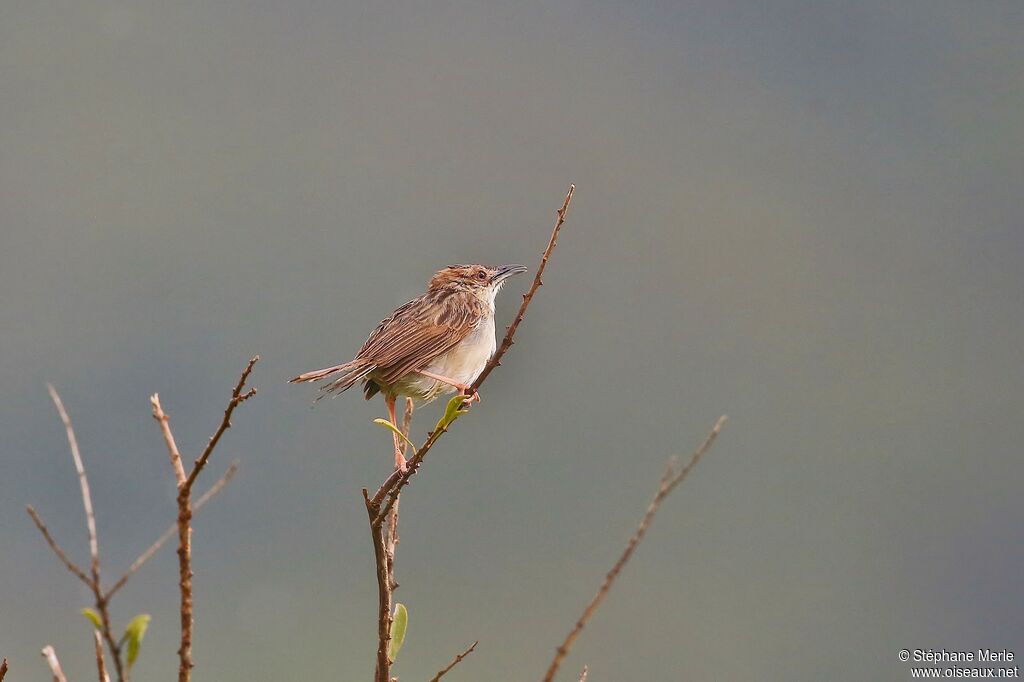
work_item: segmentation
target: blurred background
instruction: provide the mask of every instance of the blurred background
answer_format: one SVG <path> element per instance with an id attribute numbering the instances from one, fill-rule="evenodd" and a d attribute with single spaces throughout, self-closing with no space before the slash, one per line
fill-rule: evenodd
<path id="1" fill-rule="evenodd" d="M 316 390 L 284 383 L 298 372 L 349 359 L 375 324 L 449 262 L 536 263 L 570 181 L 578 188 L 558 250 L 512 351 L 483 389 L 483 403 L 456 426 L 403 497 L 397 598 L 410 608 L 410 632 L 394 673 L 404 680 L 426 679 L 475 639 L 481 643 L 450 679 L 535 680 L 634 529 L 669 455 L 690 451 L 723 412 L 732 417 L 715 449 L 673 497 L 562 670 L 569 680 L 587 663 L 593 680 L 907 680 L 898 649 L 1008 647 L 1024 655 L 1022 388 L 1024 384 L 1024 203 L 1024 6 L 1016 2 L 732 2 L 152 2 L 6 1 L 0 8 L 0 645 L 16 681 L 49 679 L 38 649 L 52 642 L 72 680 L 94 676 L 85 591 L 56 561 L 23 510 L 31 502 L 78 561 L 88 557 L 77 479 L 45 381 L 60 389 L 76 428 L 93 489 L 105 576 L 114 579 L 174 518 L 173 478 L 147 396 L 159 392 L 187 461 L 203 447 L 248 356 L 263 355 L 253 377 L 260 394 L 241 408 L 198 488 L 205 490 L 237 456 L 240 475 L 195 521 L 196 680 L 368 680 L 375 646 L 375 581 L 360 487 L 378 485 L 391 467 L 391 436 L 371 423 L 385 408 L 354 393 L 310 407 Z M 154 614 L 134 678 L 170 680 L 177 666 L 176 556 L 167 548 L 113 602 L 118 627 L 140 612 Z M 510 319 L 527 278 L 515 279 L 498 300 L 499 331 Z M 419 442 L 444 408 L 437 402 L 419 412 L 412 431 Z"/>

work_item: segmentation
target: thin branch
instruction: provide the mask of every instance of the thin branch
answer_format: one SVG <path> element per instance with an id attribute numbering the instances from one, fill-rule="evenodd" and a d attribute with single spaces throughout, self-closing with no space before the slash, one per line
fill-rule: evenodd
<path id="1" fill-rule="evenodd" d="M 197 477 L 204 467 L 224 432 L 231 426 L 231 417 L 234 410 L 238 405 L 255 395 L 257 391 L 255 387 L 244 393 L 242 391 L 248 378 L 252 371 L 254 366 L 260 359 L 257 354 L 250 361 L 242 373 L 225 410 L 223 419 L 201 455 L 196 461 L 184 485 L 190 489 Z"/>
<path id="2" fill-rule="evenodd" d="M 557 212 L 557 218 L 548 243 L 544 251 L 532 284 L 527 293 L 523 295 L 523 300 L 513 321 L 508 327 L 502 342 L 471 387 L 472 392 L 478 390 L 484 381 L 500 362 L 503 356 L 514 343 L 513 337 L 524 317 L 527 309 L 537 290 L 542 284 L 542 276 L 555 246 L 575 190 L 575 185 L 570 185 L 562 206 Z M 436 429 L 429 434 L 427 439 L 408 462 L 406 471 L 395 470 L 384 482 L 370 501 L 377 507 L 383 505 L 374 520 L 374 525 L 379 526 L 395 502 L 400 492 L 415 474 L 429 451 L 445 431 Z"/>
<path id="3" fill-rule="evenodd" d="M 556 650 L 556 653 L 543 679 L 544 682 L 551 682 L 575 641 L 611 588 L 619 574 L 645 535 L 662 502 L 688 475 L 712 445 L 728 417 L 722 416 L 718 420 L 704 441 L 692 454 L 686 465 L 676 473 L 674 461 L 670 461 L 662 478 L 658 489 L 641 521 L 622 554 L 607 574 L 602 584 L 569 633 Z"/>
<path id="4" fill-rule="evenodd" d="M 48 384 L 48 390 L 66 430 L 70 450 L 79 479 L 89 538 L 91 562 L 90 567 L 91 576 L 84 581 L 94 595 L 95 609 L 99 616 L 101 626 L 100 631 L 110 650 L 119 682 L 124 682 L 126 678 L 122 667 L 120 655 L 120 644 L 114 639 L 107 600 L 104 596 L 101 588 L 100 565 L 95 519 L 89 486 L 79 449 L 70 418 L 59 395 L 53 386 Z M 73 574 L 82 579 L 85 574 L 56 544 L 33 509 L 28 507 L 29 513 L 51 547 L 58 555 Z"/>
<path id="5" fill-rule="evenodd" d="M 103 645 L 99 631 L 94 629 L 93 631 L 95 651 L 99 682 L 111 682 L 106 670 L 103 651 Z"/>
<path id="6" fill-rule="evenodd" d="M 191 550 L 191 521 L 194 511 L 191 500 L 191 490 L 198 475 L 202 471 L 223 434 L 231 425 L 231 417 L 235 408 L 256 393 L 255 387 L 243 393 L 246 382 L 259 358 L 258 354 L 250 360 L 233 390 L 222 420 L 200 457 L 196 460 L 190 473 L 183 482 L 177 474 L 178 486 L 177 504 L 178 508 L 177 524 L 179 568 L 180 620 L 181 629 L 179 653 L 179 682 L 189 682 L 192 669 L 194 665 L 192 658 L 192 636 L 193 620 Z M 155 419 L 169 432 L 165 414 L 162 420 L 159 399 L 152 401 Z"/>
<path id="7" fill-rule="evenodd" d="M 185 483 L 186 477 L 181 456 L 173 435 L 169 426 L 169 416 L 164 412 L 159 399 L 159 395 L 155 393 L 150 398 L 153 413 L 153 417 L 160 425 L 161 429 L 168 451 L 171 463 L 175 473 L 177 484 L 179 488 Z"/>
<path id="8" fill-rule="evenodd" d="M 100 617 L 101 625 L 100 631 L 111 654 L 116 675 L 119 682 L 125 682 L 128 678 L 121 662 L 121 643 L 114 638 L 109 609 L 109 604 L 102 594 L 100 583 L 98 581 L 92 586 L 95 602 L 95 607 Z"/>
<path id="9" fill-rule="evenodd" d="M 399 504 L 400 500 L 396 500 L 389 513 L 386 520 L 387 522 L 384 534 L 384 544 L 386 555 L 388 572 L 390 584 L 392 591 L 400 587 L 394 577 L 394 565 L 396 548 L 399 541 L 397 528 L 399 511 Z"/>
<path id="10" fill-rule="evenodd" d="M 168 527 L 164 532 L 154 543 L 135 559 L 127 570 L 106 593 L 105 598 L 109 601 L 111 597 L 125 585 L 128 580 L 166 544 L 177 533 L 177 523 Z M 193 514 L 199 510 L 214 496 L 230 482 L 238 470 L 239 460 L 234 460 L 219 480 L 198 499 L 192 505 Z"/>
<path id="11" fill-rule="evenodd" d="M 79 479 L 84 510 L 86 517 L 89 539 L 91 562 L 91 571 L 94 582 L 99 583 L 99 553 L 96 526 L 89 486 L 71 421 L 57 392 L 52 384 L 47 384 L 48 391 L 54 404 L 65 427 L 70 450 Z"/>
<path id="12" fill-rule="evenodd" d="M 91 588 L 92 584 L 91 578 L 76 564 L 72 561 L 56 542 L 50 533 L 48 529 L 33 507 L 29 505 L 26 510 L 50 547 L 70 572 L 85 584 Z"/>
<path id="13" fill-rule="evenodd" d="M 8 662 L 6 658 L 3 658 L 0 662 L 0 682 L 2 682 L 8 670 Z"/>
<path id="14" fill-rule="evenodd" d="M 378 647 L 376 655 L 375 682 L 390 682 L 390 667 L 391 663 L 388 653 L 391 638 L 390 633 L 393 616 L 393 561 L 388 560 L 387 535 L 392 531 L 380 524 L 374 524 L 376 512 L 368 495 L 368 491 L 364 487 L 362 491 L 371 527 L 378 591 Z"/>
<path id="15" fill-rule="evenodd" d="M 445 668 L 441 670 L 432 678 L 430 682 L 437 682 L 447 673 L 457 665 L 465 658 L 474 651 L 479 641 L 475 641 L 472 645 L 463 652 L 457 655 Z"/>
<path id="16" fill-rule="evenodd" d="M 530 288 L 524 296 L 517 314 L 508 328 L 501 344 L 472 385 L 472 390 L 478 390 L 494 368 L 500 365 L 500 361 L 503 356 L 514 343 L 513 338 L 516 331 L 523 319 L 530 303 L 537 290 L 543 284 L 542 276 L 547 264 L 556 244 L 561 227 L 564 221 L 575 190 L 575 185 L 571 184 L 562 206 L 557 212 L 557 219 Z"/>
<path id="17" fill-rule="evenodd" d="M 408 484 L 409 479 L 415 474 L 427 453 L 446 430 L 436 429 L 429 433 L 427 439 L 407 462 L 407 468 L 405 472 L 397 469 L 391 473 L 378 490 L 370 501 L 379 511 L 373 522 L 375 526 L 379 525 L 386 516 L 404 486 Z M 380 505 L 384 502 L 387 497 L 388 501 L 382 510 Z"/>
<path id="18" fill-rule="evenodd" d="M 378 589 L 378 648 L 376 656 L 375 682 L 391 682 L 390 671 L 391 661 L 389 656 L 390 634 L 393 618 L 394 592 L 399 586 L 395 578 L 395 554 L 399 540 L 397 527 L 400 502 L 397 498 L 386 515 L 386 525 L 376 522 L 379 507 L 373 504 L 368 496 L 368 492 L 364 487 L 363 494 L 371 529 L 374 551 Z M 414 406 L 412 399 L 407 399 L 401 428 L 401 432 L 408 438 Z M 400 446 L 404 455 L 406 442 L 402 439 Z"/>
<path id="19" fill-rule="evenodd" d="M 53 682 L 68 682 L 62 670 L 54 648 L 52 645 L 47 645 L 42 649 L 41 654 L 46 660 L 51 670 L 53 677 Z"/>

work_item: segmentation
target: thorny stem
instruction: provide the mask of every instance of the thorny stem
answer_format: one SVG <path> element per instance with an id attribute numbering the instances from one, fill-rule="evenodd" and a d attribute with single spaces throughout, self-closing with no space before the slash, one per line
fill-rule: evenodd
<path id="1" fill-rule="evenodd" d="M 192 640 L 193 618 L 191 554 L 191 521 L 194 510 L 191 500 L 191 491 L 197 477 L 207 463 L 222 435 L 231 425 L 231 417 L 236 407 L 257 393 L 255 388 L 242 392 L 255 364 L 259 361 L 259 356 L 254 356 L 243 371 L 233 390 L 221 422 L 187 477 L 182 476 L 181 458 L 169 427 L 168 419 L 161 406 L 158 395 L 154 394 L 151 398 L 154 418 L 160 423 L 178 483 L 177 504 L 178 508 L 177 525 L 179 545 L 177 552 L 179 561 L 180 621 L 181 631 L 179 653 L 179 682 L 189 682 L 194 663 L 192 657 Z"/>
<path id="2" fill-rule="evenodd" d="M 513 321 L 507 328 L 506 333 L 500 346 L 471 386 L 470 395 L 480 387 L 495 367 L 499 366 L 502 357 L 514 343 L 513 338 L 516 331 L 521 322 L 532 299 L 539 287 L 543 285 L 542 276 L 556 244 L 561 227 L 565 220 L 567 212 L 575 191 L 575 185 L 571 184 L 562 206 L 557 212 L 557 219 L 530 288 L 523 296 L 523 300 Z"/>
<path id="3" fill-rule="evenodd" d="M 391 662 L 388 655 L 390 643 L 390 631 L 392 622 L 394 569 L 393 560 L 389 561 L 386 545 L 386 535 L 391 532 L 381 524 L 374 525 L 375 511 L 368 496 L 368 492 L 364 487 L 363 494 L 371 526 L 378 590 L 378 645 L 376 655 L 375 682 L 390 682 L 390 670 Z"/>

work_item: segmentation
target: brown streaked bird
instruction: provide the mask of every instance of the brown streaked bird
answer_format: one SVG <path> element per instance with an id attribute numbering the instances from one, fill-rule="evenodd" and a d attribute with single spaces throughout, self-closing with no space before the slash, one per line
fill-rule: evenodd
<path id="1" fill-rule="evenodd" d="M 292 383 L 331 380 L 320 388 L 323 394 L 343 392 L 361 380 L 364 385 L 364 394 L 367 401 L 379 392 L 384 396 L 392 424 L 397 425 L 395 406 L 397 397 L 405 396 L 424 403 L 431 401 L 440 395 L 457 391 L 467 392 L 495 351 L 494 301 L 497 294 L 508 277 L 527 271 L 521 264 L 492 267 L 480 265 L 452 265 L 437 272 L 432 278 L 425 293 L 401 306 L 377 326 L 351 362 L 305 373 L 290 380 Z M 393 433 L 396 467 L 404 471 L 406 465 L 398 436 Z M 466 400 L 480 400 L 475 393 Z"/>

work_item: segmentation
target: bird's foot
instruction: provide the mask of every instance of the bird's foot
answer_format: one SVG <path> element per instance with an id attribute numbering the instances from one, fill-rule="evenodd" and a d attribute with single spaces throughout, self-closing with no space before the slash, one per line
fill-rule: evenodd
<path id="1" fill-rule="evenodd" d="M 475 402 L 477 403 L 481 402 L 481 398 L 479 394 L 476 390 L 472 390 L 472 387 L 467 386 L 462 389 L 465 396 L 463 400 L 464 406 L 468 408 Z M 471 389 L 473 394 L 468 394 Z"/>

